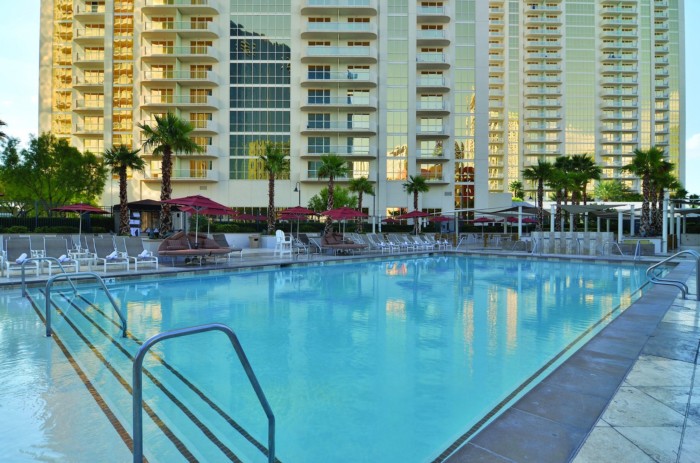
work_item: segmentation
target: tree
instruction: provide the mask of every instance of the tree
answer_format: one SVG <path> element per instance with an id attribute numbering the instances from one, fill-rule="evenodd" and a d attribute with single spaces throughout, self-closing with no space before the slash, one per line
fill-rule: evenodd
<path id="1" fill-rule="evenodd" d="M 607 202 L 618 201 L 626 201 L 633 200 L 634 194 L 627 185 L 623 183 L 619 180 L 615 179 L 615 180 L 604 181 L 597 184 L 594 190 L 594 195 L 595 197 Z"/>
<path id="2" fill-rule="evenodd" d="M 375 195 L 374 190 L 372 183 L 365 177 L 358 177 L 360 178 L 351 179 L 350 181 L 349 190 L 352 192 L 357 193 L 358 202 L 358 210 L 362 211 L 363 198 L 363 194 Z M 357 233 L 361 233 L 363 231 L 362 227 L 362 223 L 361 219 L 358 219 L 357 229 Z"/>
<path id="3" fill-rule="evenodd" d="M 143 144 L 143 148 L 151 148 L 154 155 L 162 157 L 161 178 L 162 178 L 160 200 L 162 201 L 171 199 L 172 189 L 171 181 L 173 164 L 172 155 L 178 152 L 189 154 L 201 152 L 202 148 L 195 143 L 190 137 L 193 128 L 191 124 L 172 113 L 167 113 L 164 117 L 155 116 L 155 127 L 139 123 L 138 125 L 145 140 Z M 172 230 L 172 219 L 169 204 L 163 204 L 161 208 L 159 229 L 161 238 L 165 236 Z"/>
<path id="4" fill-rule="evenodd" d="M 571 181 L 564 170 L 555 168 L 554 167 L 546 182 L 547 186 L 553 191 L 553 195 L 556 203 L 555 210 L 555 216 L 554 220 L 555 226 L 555 230 L 562 231 L 562 203 L 567 196 L 567 191 L 571 186 Z"/>
<path id="5" fill-rule="evenodd" d="M 281 174 L 289 171 L 289 161 L 280 143 L 267 142 L 264 148 L 264 153 L 259 156 L 263 163 L 263 168 L 268 175 L 268 198 L 267 221 L 267 232 L 270 236 L 275 233 L 275 225 L 276 221 L 275 208 L 275 179 Z"/>
<path id="6" fill-rule="evenodd" d="M 672 191 L 678 188 L 680 184 L 672 172 L 674 164 L 666 160 L 662 160 L 658 168 L 652 178 L 651 229 L 652 235 L 660 234 L 663 226 L 663 203 L 666 190 Z"/>
<path id="7" fill-rule="evenodd" d="M 81 153 L 77 148 L 70 146 L 67 140 L 57 138 L 49 133 L 45 133 L 36 138 L 31 136 L 28 148 L 18 150 L 19 140 L 10 138 L 0 158 L 0 180 L 5 188 L 5 195 L 16 203 L 23 204 L 26 211 L 36 204 L 50 215 L 52 208 L 61 206 L 74 202 L 94 202 L 104 189 L 107 171 L 100 159 L 90 152 Z"/>
<path id="8" fill-rule="evenodd" d="M 640 233 L 644 236 L 650 235 L 651 231 L 650 203 L 652 200 L 652 177 L 659 168 L 664 156 L 663 148 L 653 147 L 647 150 L 637 149 L 634 150 L 634 157 L 631 163 L 624 166 L 622 169 L 627 171 L 640 178 L 642 185 L 642 209 L 640 229 Z"/>
<path id="9" fill-rule="evenodd" d="M 427 182 L 427 179 L 421 175 L 411 176 L 409 174 L 409 178 L 407 182 L 403 184 L 403 189 L 409 194 L 413 194 L 413 209 L 416 210 L 418 209 L 418 197 L 419 193 L 428 192 L 430 188 Z M 414 234 L 418 234 L 420 231 L 420 224 L 418 220 L 414 220 Z"/>
<path id="10" fill-rule="evenodd" d="M 333 192 L 333 202 L 335 208 L 342 207 L 346 207 L 355 208 L 357 205 L 357 200 L 358 198 L 352 195 L 349 189 L 336 185 Z M 328 190 L 325 186 L 318 194 L 311 197 L 307 205 L 309 209 L 319 212 L 325 211 L 328 203 Z"/>
<path id="11" fill-rule="evenodd" d="M 105 166 L 110 167 L 112 174 L 118 175 L 119 181 L 120 216 L 118 233 L 121 235 L 130 235 L 128 208 L 127 187 L 127 169 L 138 171 L 144 171 L 146 163 L 138 154 L 140 150 L 132 150 L 123 144 L 117 147 L 113 147 L 107 150 L 103 154 L 103 159 Z"/>
<path id="12" fill-rule="evenodd" d="M 7 135 L 1 130 L 0 131 L 0 142 L 7 139 Z M 4 126 L 6 126 L 6 124 L 4 121 L 0 120 L 0 128 Z"/>
<path id="13" fill-rule="evenodd" d="M 544 185 L 552 174 L 553 168 L 552 164 L 546 161 L 538 160 L 538 164 L 527 168 L 522 172 L 523 178 L 531 182 L 536 183 L 537 187 L 536 199 L 537 205 L 537 225 L 536 227 L 538 231 L 542 230 L 544 215 L 543 205 L 544 197 Z"/>
<path id="14" fill-rule="evenodd" d="M 524 187 L 521 181 L 514 180 L 509 185 L 509 189 L 512 193 L 513 199 L 515 201 L 522 201 L 524 198 Z"/>
<path id="15" fill-rule="evenodd" d="M 600 180 L 602 174 L 602 170 L 589 155 L 585 154 L 580 155 L 574 155 L 570 157 L 570 171 L 574 176 L 574 182 L 579 184 L 577 186 L 577 191 L 581 193 L 581 198 L 585 206 L 587 203 L 587 186 L 590 181 L 595 180 Z"/>
<path id="16" fill-rule="evenodd" d="M 346 161 L 340 156 L 330 153 L 332 154 L 321 155 L 321 164 L 318 170 L 318 178 L 328 178 L 328 187 L 327 210 L 330 210 L 334 208 L 334 188 L 335 178 L 345 176 L 350 171 Z M 327 216 L 324 229 L 324 234 L 332 232 L 332 221 L 330 217 Z"/>

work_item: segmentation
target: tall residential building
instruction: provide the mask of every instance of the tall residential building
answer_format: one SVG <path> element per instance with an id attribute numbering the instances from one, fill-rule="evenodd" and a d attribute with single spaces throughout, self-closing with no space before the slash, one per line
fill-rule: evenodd
<path id="1" fill-rule="evenodd" d="M 350 173 L 338 182 L 366 176 L 376 187 L 368 212 L 379 216 L 400 208 L 412 209 L 412 199 L 402 188 L 409 175 L 423 174 L 431 189 L 420 197 L 420 208 L 433 211 L 492 207 L 509 201 L 508 183 L 521 179 L 521 171 L 541 159 L 553 160 L 556 156 L 589 153 L 603 168 L 603 179 L 622 179 L 637 189 L 638 181 L 621 170 L 637 147 L 661 146 L 684 177 L 683 91 L 683 0 L 184 0 L 42 0 L 40 131 L 50 131 L 82 149 L 98 152 L 117 144 L 139 147 L 142 141 L 136 123 L 153 123 L 154 117 L 172 111 L 193 124 L 195 140 L 205 149 L 200 155 L 176 155 L 173 177 L 174 195 L 203 194 L 235 207 L 266 207 L 267 178 L 258 157 L 268 140 L 288 144 L 291 172 L 277 183 L 277 206 L 297 205 L 297 186 L 304 204 L 328 182 L 317 177 L 321 154 L 337 153 L 349 161 Z M 144 150 L 148 165 L 145 174 L 134 173 L 129 194 L 132 199 L 159 198 L 160 160 Z M 116 184 L 109 184 L 103 203 L 117 203 Z"/>

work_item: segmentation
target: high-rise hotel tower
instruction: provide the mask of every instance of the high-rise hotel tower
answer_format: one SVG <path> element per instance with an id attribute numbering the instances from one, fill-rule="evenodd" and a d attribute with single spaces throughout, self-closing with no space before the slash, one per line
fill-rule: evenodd
<path id="1" fill-rule="evenodd" d="M 420 196 L 420 209 L 445 212 L 504 203 L 510 182 L 521 179 L 521 171 L 541 159 L 588 153 L 603 167 L 603 179 L 623 179 L 636 188 L 638 181 L 622 170 L 636 147 L 662 146 L 684 176 L 684 131 L 683 0 L 60 0 L 42 0 L 40 129 L 69 139 L 77 147 L 99 153 L 115 144 L 142 145 L 137 123 L 153 123 L 154 117 L 171 111 L 194 124 L 193 138 L 205 149 L 200 155 L 176 155 L 173 176 L 174 196 L 202 193 L 230 206 L 267 206 L 267 181 L 258 156 L 267 140 L 289 145 L 291 172 L 277 183 L 277 206 L 304 204 L 327 183 L 317 175 L 322 153 L 343 155 L 351 167 L 347 178 L 367 177 L 377 189 L 368 211 L 378 216 L 398 208 L 412 208 L 412 200 L 402 187 L 409 175 L 423 174 L 431 189 Z M 131 199 L 159 198 L 160 160 L 144 150 L 149 167 L 129 181 Z M 114 183 L 105 191 L 104 204 L 118 202 Z"/>

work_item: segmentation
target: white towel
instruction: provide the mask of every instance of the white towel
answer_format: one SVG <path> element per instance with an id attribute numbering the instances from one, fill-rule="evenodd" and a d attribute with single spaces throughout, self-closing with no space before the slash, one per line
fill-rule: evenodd
<path id="1" fill-rule="evenodd" d="M 70 261 L 70 257 L 69 259 L 66 255 L 61 255 L 58 259 L 58 261 L 62 263 L 65 262 Z"/>
<path id="2" fill-rule="evenodd" d="M 149 257 L 149 252 L 148 250 L 144 250 L 137 256 L 142 257 Z"/>
<path id="3" fill-rule="evenodd" d="M 18 264 L 22 264 L 26 259 L 27 261 L 27 255 L 26 253 L 22 253 L 16 260 L 17 265 Z"/>
<path id="4" fill-rule="evenodd" d="M 108 260 L 111 260 L 116 259 L 118 255 L 117 251 L 113 251 L 112 253 L 106 256 L 107 261 Z"/>

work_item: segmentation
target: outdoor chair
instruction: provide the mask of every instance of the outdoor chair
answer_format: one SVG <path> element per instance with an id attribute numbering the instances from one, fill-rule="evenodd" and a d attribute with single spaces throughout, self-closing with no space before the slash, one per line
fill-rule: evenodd
<path id="1" fill-rule="evenodd" d="M 242 248 L 231 246 L 228 242 L 224 233 L 216 233 L 216 234 L 212 234 L 212 238 L 216 244 L 222 248 L 228 248 L 232 251 L 225 255 L 217 256 L 215 260 L 220 257 L 224 257 L 229 261 L 233 254 L 238 253 L 240 258 L 242 259 Z"/>
<path id="2" fill-rule="evenodd" d="M 129 261 L 126 257 L 121 257 L 117 251 L 113 238 L 110 236 L 108 237 L 94 237 L 92 241 L 93 243 L 92 249 L 94 252 L 94 260 L 97 265 L 103 264 L 103 270 L 106 274 L 108 266 L 115 267 L 124 266 L 127 272 L 129 268 Z"/>
<path id="3" fill-rule="evenodd" d="M 69 251 L 68 244 L 65 238 L 59 237 L 45 237 L 44 240 L 45 257 L 56 259 L 58 262 L 50 260 L 43 261 L 44 266 L 47 268 L 49 277 L 52 275 L 54 268 L 62 269 L 66 272 L 72 268 L 74 272 L 78 272 L 80 268 L 80 263 L 69 256 Z"/>
<path id="4" fill-rule="evenodd" d="M 139 265 L 153 266 L 158 270 L 159 262 L 158 258 L 152 252 L 145 249 L 143 245 L 143 240 L 138 237 L 130 237 L 116 237 L 115 240 L 116 248 L 120 256 L 126 259 L 130 262 L 133 262 L 134 270 L 138 271 Z"/>
<path id="5" fill-rule="evenodd" d="M 10 237 L 6 242 L 5 270 L 7 271 L 7 277 L 10 278 L 12 271 L 21 271 L 23 261 L 31 257 L 31 250 L 30 239 L 27 237 Z M 24 264 L 25 269 L 33 269 L 34 273 L 38 276 L 40 270 L 39 263 L 34 261 Z"/>
<path id="6" fill-rule="evenodd" d="M 287 237 L 282 230 L 276 230 L 276 239 L 274 253 L 275 256 L 279 255 L 281 258 L 284 254 L 288 254 L 292 258 L 292 242 L 291 237 Z"/>

